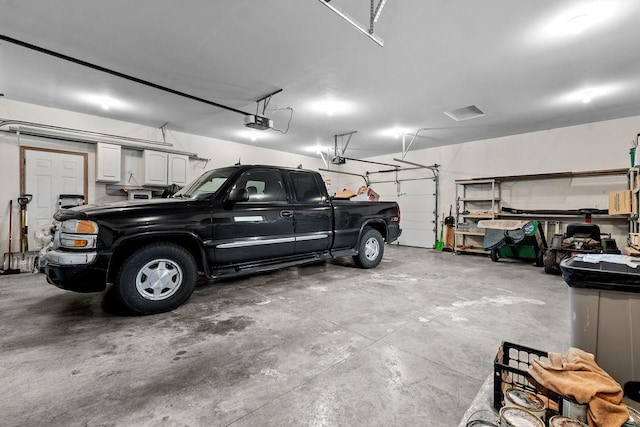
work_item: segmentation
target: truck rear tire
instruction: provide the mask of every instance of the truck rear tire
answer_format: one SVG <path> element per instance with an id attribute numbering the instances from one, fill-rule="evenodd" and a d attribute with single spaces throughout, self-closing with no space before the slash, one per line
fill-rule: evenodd
<path id="1" fill-rule="evenodd" d="M 384 242 L 381 233 L 374 229 L 370 228 L 364 231 L 359 242 L 358 255 L 353 256 L 354 263 L 359 267 L 367 269 L 374 268 L 381 262 L 384 251 Z"/>
<path id="2" fill-rule="evenodd" d="M 124 261 L 118 273 L 114 287 L 116 300 L 127 310 L 135 314 L 147 315 L 165 312 L 175 309 L 187 301 L 195 289 L 198 273 L 197 265 L 191 253 L 181 246 L 170 243 L 158 243 L 145 246 L 139 249 Z"/>

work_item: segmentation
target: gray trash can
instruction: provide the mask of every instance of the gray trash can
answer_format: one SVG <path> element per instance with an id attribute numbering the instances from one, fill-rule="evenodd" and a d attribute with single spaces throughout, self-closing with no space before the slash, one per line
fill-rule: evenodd
<path id="1" fill-rule="evenodd" d="M 598 364 L 625 388 L 625 394 L 636 401 L 640 381 L 640 260 L 623 255 L 603 254 L 581 254 L 564 260 L 560 265 L 564 279 L 569 287 L 569 293 L 571 316 L 571 338 L 573 346 L 594 354 Z"/>

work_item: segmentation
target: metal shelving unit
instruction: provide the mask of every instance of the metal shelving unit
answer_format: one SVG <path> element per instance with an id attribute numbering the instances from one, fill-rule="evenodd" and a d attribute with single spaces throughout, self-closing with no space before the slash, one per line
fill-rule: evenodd
<path id="1" fill-rule="evenodd" d="M 456 201 L 455 248 L 455 253 L 489 253 L 482 248 L 482 242 L 484 238 L 484 230 L 476 228 L 478 221 L 485 219 L 495 219 L 500 214 L 500 182 L 495 179 L 479 179 L 477 180 L 456 180 Z"/>
<path id="2" fill-rule="evenodd" d="M 455 253 L 489 253 L 482 249 L 482 244 L 484 232 L 475 228 L 478 221 L 484 219 L 510 218 L 538 220 L 542 225 L 548 241 L 553 235 L 562 233 L 567 222 L 581 222 L 585 219 L 583 215 L 556 213 L 515 213 L 501 212 L 501 205 L 509 203 L 509 194 L 501 194 L 501 184 L 542 180 L 594 178 L 613 176 L 627 176 L 628 188 L 632 192 L 632 215 L 620 215 L 594 214 L 592 219 L 603 221 L 609 228 L 616 227 L 623 221 L 629 221 L 629 233 L 640 233 L 640 165 L 630 169 L 615 169 L 521 175 L 488 177 L 476 179 L 456 180 L 456 194 L 457 206 L 455 240 Z M 620 186 L 613 185 L 609 191 L 620 189 Z M 482 215 L 473 214 L 478 211 L 486 213 Z M 469 210 L 469 214 L 464 213 Z"/>

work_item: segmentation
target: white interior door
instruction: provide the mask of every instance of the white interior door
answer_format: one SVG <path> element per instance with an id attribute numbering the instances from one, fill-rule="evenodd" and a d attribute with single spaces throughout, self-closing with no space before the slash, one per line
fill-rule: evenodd
<path id="1" fill-rule="evenodd" d="M 59 196 L 63 194 L 70 194 L 85 195 L 85 180 L 86 156 L 82 154 L 77 154 L 62 152 L 37 150 L 25 148 L 25 167 L 24 171 L 25 193 L 33 195 L 33 200 L 27 205 L 28 217 L 29 241 L 29 250 L 40 250 L 40 243 L 35 241 L 34 234 L 41 226 L 51 224 L 53 215 L 58 208 Z"/>
<path id="2" fill-rule="evenodd" d="M 399 245 L 428 248 L 435 247 L 434 222 L 435 196 L 435 182 L 430 179 L 412 181 L 401 181 L 400 186 L 400 196 L 398 196 L 398 188 L 396 183 L 374 183 L 370 186 L 380 195 L 382 201 L 397 201 L 401 210 L 401 221 L 400 226 L 403 231 L 398 241 Z"/>

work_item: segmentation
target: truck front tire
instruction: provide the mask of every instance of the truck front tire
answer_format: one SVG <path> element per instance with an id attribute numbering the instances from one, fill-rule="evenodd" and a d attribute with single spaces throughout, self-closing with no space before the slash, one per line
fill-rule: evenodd
<path id="1" fill-rule="evenodd" d="M 119 271 L 115 284 L 115 295 L 118 301 L 126 310 L 136 314 L 146 315 L 165 312 L 175 309 L 187 301 L 195 289 L 198 272 L 197 265 L 191 253 L 181 246 L 170 243 L 157 243 L 145 246 L 139 249 L 124 261 Z"/>
<path id="2" fill-rule="evenodd" d="M 381 262 L 384 251 L 384 241 L 381 234 L 376 230 L 371 228 L 364 231 L 359 242 L 358 255 L 353 256 L 353 260 L 357 266 L 367 269 L 374 268 Z"/>

